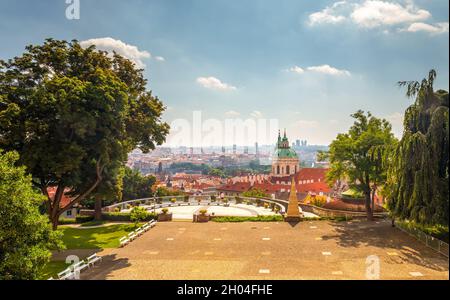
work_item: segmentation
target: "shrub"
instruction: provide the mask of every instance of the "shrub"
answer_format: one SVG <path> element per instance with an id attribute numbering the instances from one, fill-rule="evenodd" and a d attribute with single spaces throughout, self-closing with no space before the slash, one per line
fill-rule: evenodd
<path id="1" fill-rule="evenodd" d="M 323 207 L 327 202 L 327 198 L 326 196 L 316 195 L 307 195 L 307 196 L 304 201 L 306 204 L 310 204 L 315 206 L 318 207 Z"/>
<path id="2" fill-rule="evenodd" d="M 268 203 L 264 203 L 264 208 L 268 209 L 270 206 L 270 204 Z"/>
<path id="3" fill-rule="evenodd" d="M 167 214 L 169 211 L 169 209 L 167 208 L 163 208 L 162 211 L 163 214 Z"/>
<path id="4" fill-rule="evenodd" d="M 110 212 L 108 213 L 103 213 L 102 216 L 103 220 L 105 220 L 115 222 L 130 222 L 131 220 L 131 214 L 129 213 L 114 212 Z M 156 215 L 152 213 L 148 213 L 146 219 L 143 221 L 150 221 L 156 219 Z"/>
<path id="5" fill-rule="evenodd" d="M 59 225 L 63 225 L 76 224 L 76 219 L 66 218 L 60 218 L 58 222 Z"/>
<path id="6" fill-rule="evenodd" d="M 94 220 L 94 216 L 83 216 L 79 215 L 81 216 L 77 216 L 75 220 L 77 221 L 75 222 L 81 224 L 84 223 L 89 222 L 93 220 Z"/>
<path id="7" fill-rule="evenodd" d="M 176 203 L 177 199 L 176 201 L 176 198 L 172 198 L 170 201 L 172 202 L 170 203 Z"/>
<path id="8" fill-rule="evenodd" d="M 130 220 L 136 224 L 136 225 L 140 222 L 145 221 L 148 215 L 149 214 L 145 208 L 141 207 L 134 207 L 131 212 L 130 215 Z"/>
<path id="9" fill-rule="evenodd" d="M 120 207 L 116 207 L 114 210 L 114 212 L 120 212 L 121 211 Z"/>
<path id="10" fill-rule="evenodd" d="M 206 209 L 203 209 L 198 212 L 202 215 L 206 215 L 207 211 Z"/>
<path id="11" fill-rule="evenodd" d="M 215 197 L 217 196 L 212 195 L 211 197 L 211 201 L 214 202 L 215 202 L 217 198 Z"/>
<path id="12" fill-rule="evenodd" d="M 184 198 L 184 202 L 188 202 L 189 200 L 189 195 L 185 195 Z"/>
<path id="13" fill-rule="evenodd" d="M 236 204 L 241 204 L 243 202 L 242 198 L 241 198 L 237 196 L 235 198 Z"/>

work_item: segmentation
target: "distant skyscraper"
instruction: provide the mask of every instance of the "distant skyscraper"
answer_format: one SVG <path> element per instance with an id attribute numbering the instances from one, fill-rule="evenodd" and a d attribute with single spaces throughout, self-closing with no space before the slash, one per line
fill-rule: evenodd
<path id="1" fill-rule="evenodd" d="M 194 151 L 193 147 L 190 147 L 190 155 L 192 156 L 194 152 Z"/>
<path id="2" fill-rule="evenodd" d="M 244 150 L 244 154 L 248 154 L 249 153 L 249 149 L 248 146 L 245 146 Z"/>
<path id="3" fill-rule="evenodd" d="M 225 154 L 226 150 L 224 146 L 222 146 L 222 154 Z"/>
<path id="4" fill-rule="evenodd" d="M 235 143 L 233 146 L 233 154 L 236 154 L 237 151 L 237 147 Z"/>
<path id="5" fill-rule="evenodd" d="M 296 147 L 300 147 L 301 146 L 301 142 L 298 138 L 295 143 L 296 145 Z"/>
<path id="6" fill-rule="evenodd" d="M 255 144 L 255 152 L 257 159 L 259 156 L 259 145 L 257 141 Z"/>

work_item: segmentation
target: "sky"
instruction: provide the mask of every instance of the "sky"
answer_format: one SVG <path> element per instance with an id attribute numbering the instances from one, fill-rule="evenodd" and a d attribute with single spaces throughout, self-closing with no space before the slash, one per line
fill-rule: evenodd
<path id="1" fill-rule="evenodd" d="M 435 89 L 448 89 L 449 73 L 449 2 L 445 0 L 409 0 L 387 1 L 349 0 L 345 1 L 255 0 L 239 1 L 229 0 L 67 0 L 0 0 L 0 59 L 7 59 L 21 54 L 27 44 L 42 44 L 46 38 L 78 40 L 85 46 L 94 44 L 104 50 L 114 50 L 134 61 L 138 67 L 145 69 L 144 74 L 149 81 L 148 88 L 163 101 L 167 108 L 163 118 L 170 124 L 176 120 L 186 120 L 194 124 L 194 112 L 201 112 L 202 120 L 211 119 L 224 123 L 224 119 L 276 120 L 280 128 L 286 128 L 290 140 L 305 139 L 311 144 L 328 145 L 339 133 L 347 131 L 352 123 L 351 114 L 360 109 L 391 121 L 395 135 L 401 137 L 403 112 L 412 102 L 396 84 L 400 80 L 421 80 L 432 67 L 438 71 Z M 268 143 L 267 138 L 245 139 L 241 144 Z M 166 145 L 179 145 L 175 137 L 181 134 L 174 129 Z M 212 144 L 228 144 L 232 141 L 217 141 L 206 139 Z M 206 143 L 192 140 L 193 147 Z M 74 9 L 79 1 L 79 19 Z"/>

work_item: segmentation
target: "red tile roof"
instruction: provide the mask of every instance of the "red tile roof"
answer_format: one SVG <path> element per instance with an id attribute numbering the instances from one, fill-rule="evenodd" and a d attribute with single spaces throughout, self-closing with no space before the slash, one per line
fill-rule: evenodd
<path id="1" fill-rule="evenodd" d="M 59 205 L 61 209 L 62 208 L 66 207 L 71 202 L 71 198 L 69 197 L 65 194 L 63 194 Z M 49 187 L 48 189 L 47 187 L 47 192 L 51 200 L 53 201 L 57 190 L 57 187 Z M 66 188 L 64 192 L 65 193 L 71 192 L 69 191 L 71 190 Z"/>

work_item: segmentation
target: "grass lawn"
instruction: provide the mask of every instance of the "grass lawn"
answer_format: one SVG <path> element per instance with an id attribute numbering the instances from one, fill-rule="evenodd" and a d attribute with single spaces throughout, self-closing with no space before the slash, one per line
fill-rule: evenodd
<path id="1" fill-rule="evenodd" d="M 70 265 L 65 263 L 65 261 L 50 261 L 44 268 L 41 273 L 39 277 L 40 280 L 46 280 L 52 277 L 56 279 L 57 278 L 57 274 L 65 269 Z"/>
<path id="2" fill-rule="evenodd" d="M 106 226 L 102 227 L 85 229 L 79 228 L 61 227 L 59 230 L 64 234 L 62 239 L 67 249 L 97 249 L 114 248 L 119 247 L 119 239 L 137 228 L 132 224 L 118 224 L 116 225 Z"/>

